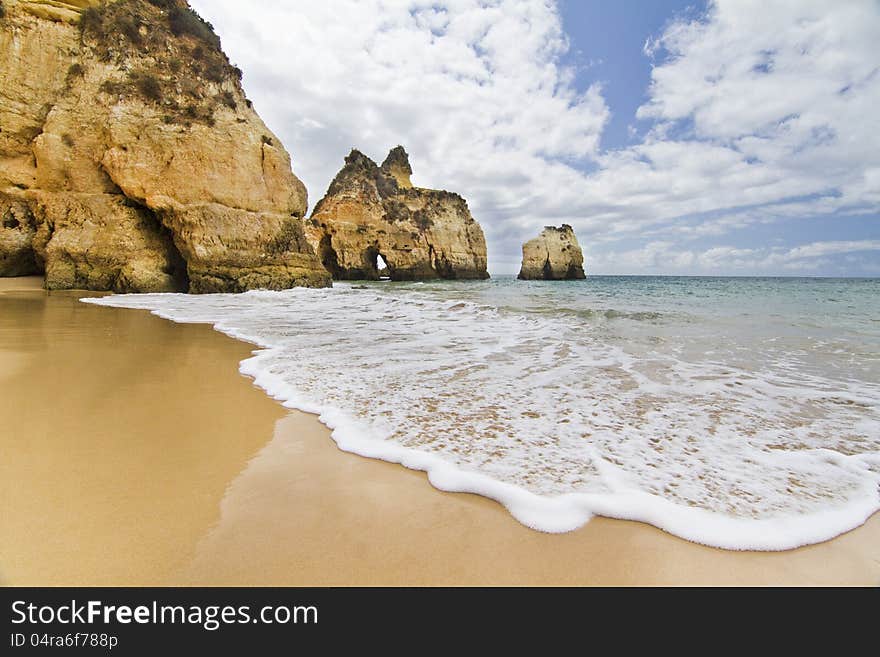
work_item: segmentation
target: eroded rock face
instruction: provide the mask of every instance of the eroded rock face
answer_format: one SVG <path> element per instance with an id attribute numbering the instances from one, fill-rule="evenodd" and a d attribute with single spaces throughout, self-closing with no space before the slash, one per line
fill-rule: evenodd
<path id="1" fill-rule="evenodd" d="M 33 243 L 37 228 L 35 218 L 28 204 L 24 201 L 8 195 L 0 193 L 0 276 L 21 276 L 37 274 L 42 271 L 42 262 L 38 263 L 33 247 Z"/>
<path id="2" fill-rule="evenodd" d="M 234 292 L 257 288 L 281 289 L 297 285 L 326 286 L 331 280 L 307 243 L 301 223 L 308 205 L 305 187 L 292 173 L 288 154 L 252 109 L 240 86 L 240 72 L 229 64 L 211 28 L 194 14 L 183 0 L 127 0 L 123 2 L 3 0 L 4 12 L 0 25 L 0 276 L 46 271 L 46 287 L 147 291 Z"/>
<path id="3" fill-rule="evenodd" d="M 586 278 L 583 266 L 583 255 L 571 225 L 564 224 L 559 228 L 551 226 L 545 227 L 539 236 L 524 243 L 522 265 L 517 278 L 527 280 L 548 280 L 581 279 Z"/>
<path id="4" fill-rule="evenodd" d="M 380 276 L 379 257 L 387 264 L 387 276 L 393 280 L 413 280 L 437 278 L 456 279 L 488 279 L 485 239 L 481 228 L 471 215 L 464 199 L 455 193 L 413 187 L 410 181 L 411 169 L 405 150 L 399 146 L 391 150 L 382 167 L 355 149 L 345 158 L 345 165 L 332 182 L 325 196 L 316 206 L 306 225 L 307 238 L 324 265 L 334 278 L 345 280 L 377 280 Z"/>

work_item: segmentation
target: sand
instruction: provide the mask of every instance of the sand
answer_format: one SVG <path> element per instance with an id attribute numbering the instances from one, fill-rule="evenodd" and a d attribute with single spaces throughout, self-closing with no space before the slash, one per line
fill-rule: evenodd
<path id="1" fill-rule="evenodd" d="M 853 531 L 827 542 L 781 553 L 730 552 L 692 544 L 643 523 L 596 518 L 577 531 L 561 535 L 540 534 L 519 524 L 496 502 L 474 495 L 445 493 L 432 488 L 423 473 L 339 451 L 315 416 L 287 411 L 238 373 L 238 363 L 255 348 L 221 335 L 205 325 L 176 325 L 141 311 L 97 307 L 77 302 L 85 293 L 41 291 L 39 279 L 0 279 L 0 583 L 8 585 L 470 585 L 803 585 L 880 584 L 880 514 Z"/>

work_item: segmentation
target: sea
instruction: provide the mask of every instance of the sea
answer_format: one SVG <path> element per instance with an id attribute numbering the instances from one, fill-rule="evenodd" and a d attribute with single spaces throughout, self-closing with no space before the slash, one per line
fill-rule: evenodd
<path id="1" fill-rule="evenodd" d="M 544 532 L 572 532 L 597 515 L 645 522 L 690 541 L 732 550 L 782 550 L 826 540 L 858 526 L 880 508 L 880 279 L 594 276 L 578 281 L 523 281 L 500 276 L 484 281 L 334 283 L 333 288 L 204 295 L 166 294 L 115 295 L 82 300 L 91 304 L 147 310 L 175 322 L 212 324 L 216 330 L 256 345 L 254 355 L 241 363 L 241 372 L 286 406 L 318 414 L 340 449 L 426 471 L 432 484 L 443 491 L 470 491 L 499 501 L 520 523 Z"/>

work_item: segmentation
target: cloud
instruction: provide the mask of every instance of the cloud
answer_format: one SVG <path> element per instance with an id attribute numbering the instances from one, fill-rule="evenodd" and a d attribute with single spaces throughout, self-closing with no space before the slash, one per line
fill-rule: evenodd
<path id="1" fill-rule="evenodd" d="M 806 245 L 794 248 L 787 252 L 786 257 L 792 260 L 798 260 L 808 258 L 812 258 L 829 255 L 865 251 L 880 251 L 880 240 L 863 240 L 861 241 L 836 241 L 816 242 Z"/>
<path id="2" fill-rule="evenodd" d="M 687 152 L 709 147 L 724 153 L 728 160 L 716 173 L 724 176 L 723 187 L 742 190 L 746 202 L 774 202 L 784 198 L 839 190 L 843 207 L 858 208 L 871 204 L 876 210 L 880 185 L 877 175 L 880 115 L 875 109 L 880 101 L 880 59 L 876 45 L 880 32 L 880 6 L 870 0 L 841 3 L 724 0 L 713 4 L 703 19 L 671 24 L 653 50 L 664 50 L 667 59 L 653 69 L 649 101 L 638 110 L 638 117 L 656 121 L 655 138 L 666 148 L 671 147 L 660 133 L 684 122 L 690 125 L 690 135 L 677 146 Z M 674 167 L 664 166 L 664 171 L 698 172 L 691 162 Z M 714 195 L 720 205 L 734 205 L 721 194 Z"/>
<path id="3" fill-rule="evenodd" d="M 616 274 L 627 274 L 637 271 L 648 274 L 669 275 L 703 274 L 708 275 L 730 274 L 799 275 L 816 274 L 835 263 L 828 256 L 872 253 L 880 252 L 880 240 L 844 240 L 814 242 L 796 247 L 766 247 L 746 248 L 731 246 L 716 246 L 701 250 L 683 249 L 675 243 L 667 241 L 652 241 L 639 248 L 614 252 L 597 251 L 592 258 L 595 268 L 603 273 Z M 862 268 L 866 264 L 861 258 L 849 257 L 847 263 Z M 876 274 L 877 268 L 868 266 L 871 272 Z"/>
<path id="4" fill-rule="evenodd" d="M 636 116 L 648 128 L 640 144 L 601 152 L 599 139 L 611 113 L 598 83 L 577 90 L 573 71 L 561 63 L 569 45 L 556 5 L 546 0 L 332 0 L 321 2 L 252 1 L 245 10 L 234 0 L 193 0 L 193 6 L 216 25 L 229 56 L 245 70 L 244 84 L 258 111 L 292 153 L 294 170 L 308 186 L 312 206 L 320 198 L 351 146 L 381 160 L 391 146 L 402 142 L 411 154 L 415 184 L 456 190 L 464 195 L 488 236 L 491 271 L 516 271 L 522 242 L 547 224 L 571 223 L 594 259 L 589 271 L 631 250 L 634 274 L 672 250 L 682 268 L 700 270 L 706 263 L 686 241 L 721 237 L 753 226 L 800 218 L 879 213 L 880 201 L 880 57 L 880 6 L 872 0 L 842 2 L 718 0 L 699 18 L 675 20 L 645 43 L 644 55 L 654 62 L 647 100 Z M 716 262 L 761 262 L 747 254 L 728 254 Z M 634 240 L 643 241 L 637 249 L 617 248 Z"/>
<path id="5" fill-rule="evenodd" d="M 371 0 L 289 3 L 261 0 L 249 3 L 245 12 L 238 1 L 192 2 L 216 26 L 228 53 L 245 71 L 244 84 L 262 117 L 280 136 L 292 154 L 295 172 L 308 184 L 312 205 L 321 196 L 350 148 L 357 147 L 380 161 L 391 147 L 401 142 L 410 151 L 415 184 L 458 190 L 470 200 L 487 231 L 503 232 L 520 221 L 531 223 L 540 213 L 549 185 L 566 176 L 578 181 L 580 174 L 566 163 L 595 158 L 608 111 L 597 84 L 580 93 L 572 87 L 573 72 L 558 64 L 568 45 L 556 7 L 546 2 L 455 0 L 436 2 Z M 547 183 L 534 187 L 534 175 L 546 175 Z"/>

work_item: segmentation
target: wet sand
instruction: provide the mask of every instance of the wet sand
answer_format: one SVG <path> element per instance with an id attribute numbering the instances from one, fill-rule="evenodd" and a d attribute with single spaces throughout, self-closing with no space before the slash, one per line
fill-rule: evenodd
<path id="1" fill-rule="evenodd" d="M 880 584 L 880 515 L 875 514 L 864 526 L 828 542 L 782 553 L 729 552 L 692 544 L 642 523 L 596 518 L 577 531 L 561 535 L 541 534 L 519 524 L 497 503 L 475 495 L 443 493 L 431 487 L 423 473 L 341 452 L 314 416 L 285 410 L 238 373 L 238 363 L 254 348 L 217 333 L 208 326 L 174 324 L 140 311 L 98 307 L 77 302 L 86 293 L 44 293 L 38 279 L 0 279 L 0 583 L 8 585 L 144 585 L 148 584 L 323 585 L 653 585 Z"/>

